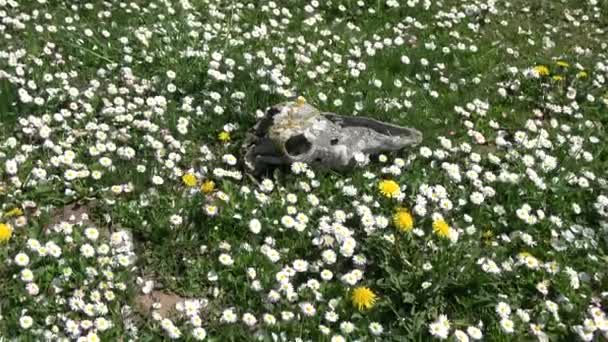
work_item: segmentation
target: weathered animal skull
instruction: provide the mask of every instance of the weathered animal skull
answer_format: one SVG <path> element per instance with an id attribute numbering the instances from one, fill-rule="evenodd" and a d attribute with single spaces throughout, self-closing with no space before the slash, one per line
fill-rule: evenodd
<path id="1" fill-rule="evenodd" d="M 399 150 L 407 146 L 419 144 L 422 140 L 422 134 L 415 129 L 398 126 L 363 117 L 345 116 L 323 112 L 309 104 L 301 97 L 294 102 L 287 102 L 271 107 L 256 124 L 245 144 L 245 163 L 250 172 L 258 175 L 265 172 L 269 167 L 287 165 L 298 162 L 340 170 L 351 167 L 366 160 L 370 155 Z"/>

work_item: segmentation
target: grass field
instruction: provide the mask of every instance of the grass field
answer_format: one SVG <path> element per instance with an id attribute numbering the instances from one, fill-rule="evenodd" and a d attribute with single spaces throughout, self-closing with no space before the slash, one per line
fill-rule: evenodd
<path id="1" fill-rule="evenodd" d="M 608 2 L 604 0 L 291 0 L 69 1 L 0 0 L 0 325 L 0 340 L 154 341 L 166 339 L 224 341 L 428 341 L 432 339 L 506 341 L 600 341 L 608 338 L 608 145 L 605 140 L 608 121 Z M 421 144 L 345 173 L 297 165 L 256 182 L 241 169 L 244 135 L 269 106 L 300 96 L 323 111 L 365 116 L 419 129 L 425 137 Z"/>

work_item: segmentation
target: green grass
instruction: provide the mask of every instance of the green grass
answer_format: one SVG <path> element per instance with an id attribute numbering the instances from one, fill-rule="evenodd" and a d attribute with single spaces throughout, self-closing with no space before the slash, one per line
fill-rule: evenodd
<path id="1" fill-rule="evenodd" d="M 399 8 L 391 8 L 391 1 L 318 1 L 255 1 L 113 2 L 25 2 L 0 5 L 0 34 L 0 241 L 0 278 L 0 338 L 23 341 L 60 338 L 164 340 L 176 334 L 187 341 L 203 335 L 190 321 L 199 319 L 209 341 L 273 340 L 336 341 L 426 341 L 446 335 L 455 340 L 470 327 L 479 327 L 486 341 L 536 340 L 531 324 L 536 324 L 548 340 L 607 339 L 606 325 L 607 196 L 605 131 L 607 107 L 606 3 L 602 1 L 430 1 L 397 1 Z M 424 134 L 423 143 L 363 167 L 341 172 L 313 168 L 314 177 L 282 170 L 267 175 L 275 187 L 262 197 L 261 183 L 242 172 L 242 144 L 259 111 L 299 95 L 321 110 L 373 118 L 418 129 Z M 155 290 L 202 302 L 200 308 L 163 317 L 141 309 L 137 299 L 150 279 Z M 359 312 L 349 297 L 355 286 L 366 286 L 378 296 L 372 309 Z M 88 220 L 81 224 L 56 212 L 72 203 L 86 204 Z M 402 206 L 412 212 L 414 231 L 398 231 L 391 216 Z M 385 198 L 378 190 L 379 179 L 392 179 L 404 188 L 402 198 Z M 298 213 L 308 219 L 302 232 L 287 226 L 281 221 Z M 450 226 L 451 239 L 439 236 L 432 227 L 440 215 Z M 295 260 L 306 260 L 309 267 L 288 277 L 287 286 L 278 280 L 294 269 Z M 226 125 L 235 125 L 229 143 L 217 140 Z M 180 178 L 186 172 L 196 176 L 198 185 L 189 189 Z M 346 234 L 357 242 L 352 254 L 341 247 Z M 527 70 L 546 65 L 550 73 L 533 78 Z M 499 302 L 507 303 L 513 312 L 502 318 L 496 311 Z M 216 182 L 212 194 L 198 189 L 205 179 Z M 350 284 L 341 277 L 360 270 L 362 279 Z M 594 332 L 580 329 L 596 310 Z M 311 302 L 317 313 L 305 317 L 300 305 Z M 449 319 L 449 329 L 433 331 L 444 315 Z M 223 318 L 230 308 L 239 318 L 232 324 Z M 248 228 L 253 218 L 262 223 L 258 234 Z M 29 255 L 28 265 L 14 261 L 19 252 Z M 61 249 L 60 257 L 47 255 L 53 243 Z M 229 153 L 239 161 L 234 166 L 222 160 Z M 246 312 L 256 317 L 256 324 L 243 323 Z M 335 263 L 325 260 L 329 249 L 336 253 Z M 446 169 L 457 165 L 460 181 Z M 86 257 L 89 244 L 97 250 L 95 257 Z M 222 254 L 230 255 L 234 263 L 223 265 Z M 207 214 L 207 205 L 217 206 L 217 215 Z M 373 322 L 381 324 L 382 333 L 373 334 Z M 119 243 L 122 231 L 128 232 L 127 244 Z M 135 152 L 130 158 L 121 153 L 127 146 Z M 241 177 L 222 176 L 220 170 L 228 170 Z M 99 239 L 90 238 L 92 226 L 98 229 Z M 69 331 L 73 321 L 81 326 L 79 332 Z M 102 157 L 110 158 L 112 167 L 102 165 Z M 269 300 L 275 290 L 282 294 L 276 301 Z M 217 79 L 210 70 L 216 70 L 227 79 Z M 470 199 L 483 192 L 481 203 Z M 444 190 L 443 202 L 433 200 Z M 93 313 L 86 304 L 98 304 Z M 557 315 L 548 308 L 557 304 Z"/>

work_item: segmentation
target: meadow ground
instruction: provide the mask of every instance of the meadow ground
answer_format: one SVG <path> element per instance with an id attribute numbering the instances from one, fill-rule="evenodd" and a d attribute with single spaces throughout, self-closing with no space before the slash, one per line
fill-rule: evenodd
<path id="1" fill-rule="evenodd" d="M 427 341 L 433 339 L 507 341 L 585 341 L 608 339 L 608 290 L 607 265 L 608 199 L 606 125 L 608 121 L 608 2 L 601 0 L 311 0 L 190 0 L 102 1 L 0 0 L 0 338 L 28 341 L 41 340 L 113 341 L 170 339 L 224 341 Z M 241 170 L 243 136 L 267 107 L 300 95 L 322 110 L 351 115 L 364 115 L 419 129 L 425 136 L 422 144 L 343 173 L 315 170 L 298 163 L 257 183 Z"/>

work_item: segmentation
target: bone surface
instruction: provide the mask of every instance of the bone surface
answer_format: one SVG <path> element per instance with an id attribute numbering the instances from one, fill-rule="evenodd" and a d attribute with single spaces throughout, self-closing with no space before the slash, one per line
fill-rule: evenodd
<path id="1" fill-rule="evenodd" d="M 270 108 L 262 118 L 258 121 L 246 140 L 245 147 L 245 161 L 247 169 L 254 174 L 262 174 L 272 167 L 291 164 L 295 162 L 302 162 L 309 165 L 337 170 L 347 169 L 365 161 L 370 155 L 401 150 L 406 147 L 419 144 L 422 140 L 422 134 L 416 129 L 399 126 L 364 117 L 346 116 L 320 111 L 300 97 L 296 101 L 281 103 Z"/>

